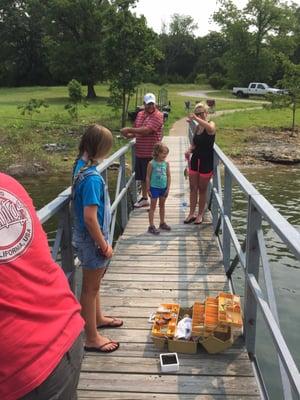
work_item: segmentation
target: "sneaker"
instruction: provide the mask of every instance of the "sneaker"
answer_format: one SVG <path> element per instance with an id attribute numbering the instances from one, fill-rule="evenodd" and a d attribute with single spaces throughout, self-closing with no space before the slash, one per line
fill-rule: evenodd
<path id="1" fill-rule="evenodd" d="M 165 223 L 160 224 L 159 227 L 159 228 L 163 230 L 170 231 L 171 229 L 171 227 L 164 222 Z"/>
<path id="2" fill-rule="evenodd" d="M 155 235 L 159 235 L 160 233 L 160 231 L 153 225 L 152 225 L 148 227 L 148 232 Z"/>
<path id="3" fill-rule="evenodd" d="M 134 205 L 135 208 L 139 208 L 149 206 L 149 204 L 148 200 L 142 197 L 141 199 L 137 201 Z"/>

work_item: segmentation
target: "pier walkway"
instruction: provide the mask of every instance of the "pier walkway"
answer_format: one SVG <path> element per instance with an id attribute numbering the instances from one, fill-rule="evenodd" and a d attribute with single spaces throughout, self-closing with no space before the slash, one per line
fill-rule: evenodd
<path id="1" fill-rule="evenodd" d="M 123 234 L 118 240 L 109 269 L 103 281 L 101 292 L 103 307 L 107 315 L 117 316 L 125 320 L 123 327 L 117 329 L 103 330 L 102 333 L 121 342 L 119 350 L 111 354 L 85 354 L 78 389 L 78 399 L 117 399 L 138 400 L 153 399 L 159 400 L 260 399 L 260 393 L 250 360 L 242 339 L 238 339 L 231 348 L 220 354 L 210 355 L 201 347 L 195 355 L 179 353 L 180 370 L 175 373 L 162 374 L 159 365 L 159 352 L 153 345 L 150 334 L 152 325 L 148 322 L 149 315 L 162 303 L 176 302 L 183 306 L 190 306 L 197 300 L 203 301 L 206 295 L 216 296 L 220 291 L 229 291 L 229 287 L 222 263 L 222 257 L 212 226 L 210 213 L 206 213 L 204 221 L 201 225 L 184 225 L 183 221 L 188 212 L 189 194 L 188 183 L 183 174 L 185 164 L 184 151 L 188 145 L 187 137 L 166 137 L 165 141 L 170 149 L 169 160 L 171 167 L 172 180 L 170 194 L 166 204 L 166 221 L 172 228 L 172 232 L 162 232 L 157 238 L 147 233 L 148 221 L 147 211 L 143 209 L 133 211 Z M 158 209 L 155 218 L 158 220 Z"/>

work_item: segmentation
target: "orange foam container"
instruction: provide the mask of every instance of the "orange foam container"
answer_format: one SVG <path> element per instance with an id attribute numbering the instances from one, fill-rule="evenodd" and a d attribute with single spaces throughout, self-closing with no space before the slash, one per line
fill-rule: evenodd
<path id="1" fill-rule="evenodd" d="M 165 337 L 171 338 L 174 336 L 176 328 L 180 307 L 178 304 L 161 304 L 157 310 L 154 319 L 152 330 L 152 335 L 155 337 Z"/>
<path id="2" fill-rule="evenodd" d="M 227 293 L 221 292 L 218 296 L 218 318 L 220 325 L 232 326 L 233 327 L 241 328 L 243 324 L 242 318 L 240 298 L 239 296 Z"/>

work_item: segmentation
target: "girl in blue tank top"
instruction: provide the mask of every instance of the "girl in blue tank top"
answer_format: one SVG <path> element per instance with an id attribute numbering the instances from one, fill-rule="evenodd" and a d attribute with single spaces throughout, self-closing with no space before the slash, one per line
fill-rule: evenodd
<path id="1" fill-rule="evenodd" d="M 168 196 L 171 181 L 169 164 L 166 160 L 169 150 L 165 144 L 160 142 L 154 145 L 153 152 L 153 159 L 149 162 L 147 170 L 146 183 L 147 191 L 151 200 L 149 214 L 149 225 L 148 232 L 157 236 L 161 232 L 154 226 L 154 214 L 158 200 L 159 198 L 160 218 L 160 222 L 159 229 L 169 231 L 171 230 L 170 226 L 165 223 L 165 203 Z"/>

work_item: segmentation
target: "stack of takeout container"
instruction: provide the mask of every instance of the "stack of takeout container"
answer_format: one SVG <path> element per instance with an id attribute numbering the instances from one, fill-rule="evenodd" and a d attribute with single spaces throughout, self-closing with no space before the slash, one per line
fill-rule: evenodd
<path id="1" fill-rule="evenodd" d="M 167 342 L 169 351 L 188 353 L 197 353 L 197 343 L 199 343 L 210 353 L 215 353 L 223 351 L 232 345 L 236 330 L 239 334 L 243 324 L 242 319 L 240 297 L 229 293 L 222 292 L 216 297 L 207 297 L 204 302 L 195 302 L 191 309 L 180 308 L 179 304 L 162 304 L 157 310 L 152 330 L 152 337 L 155 345 L 162 350 Z M 192 316 L 192 331 L 190 340 L 179 340 L 174 338 L 178 321 L 186 314 Z"/>

